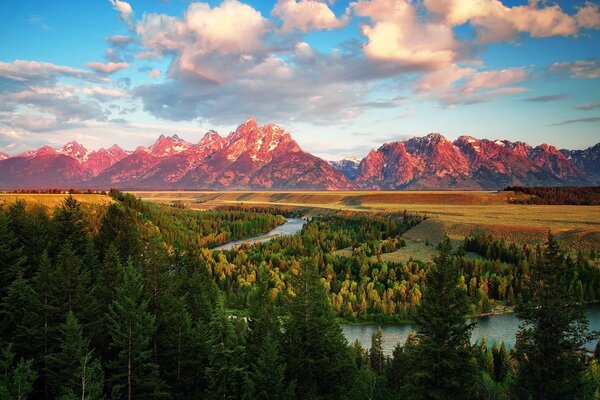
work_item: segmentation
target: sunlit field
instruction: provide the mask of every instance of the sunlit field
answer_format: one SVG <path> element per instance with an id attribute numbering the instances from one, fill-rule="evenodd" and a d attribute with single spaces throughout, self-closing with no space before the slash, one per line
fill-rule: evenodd
<path id="1" fill-rule="evenodd" d="M 62 203 L 68 194 L 2 194 L 0 196 L 0 207 L 14 203 L 18 199 L 25 201 L 30 206 L 37 205 L 35 204 L 46 206 L 51 210 Z M 103 205 L 112 203 L 114 201 L 110 196 L 97 194 L 74 194 L 73 197 L 83 204 L 96 204 Z"/>
<path id="2" fill-rule="evenodd" d="M 177 203 L 190 208 L 207 209 L 225 205 L 260 206 L 272 206 L 288 208 L 305 207 L 320 210 L 345 210 L 363 212 L 400 212 L 405 211 L 426 215 L 439 224 L 437 229 L 416 228 L 417 239 L 428 240 L 436 243 L 440 236 L 440 231 L 446 233 L 454 240 L 458 240 L 473 231 L 481 230 L 513 242 L 529 241 L 538 242 L 545 238 L 549 230 L 556 234 L 560 241 L 577 248 L 590 249 L 600 242 L 600 206 L 530 205 L 510 204 L 510 200 L 526 198 L 525 194 L 506 191 L 407 191 L 405 192 L 135 192 L 136 195 L 147 201 L 163 203 Z"/>

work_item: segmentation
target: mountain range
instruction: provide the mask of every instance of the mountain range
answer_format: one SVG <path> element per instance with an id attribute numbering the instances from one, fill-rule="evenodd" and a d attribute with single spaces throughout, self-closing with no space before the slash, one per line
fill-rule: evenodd
<path id="1" fill-rule="evenodd" d="M 500 189 L 509 185 L 542 186 L 565 185 L 591 185 L 600 183 L 600 143 L 585 150 L 559 150 L 550 145 L 544 144 L 534 147 L 519 141 L 477 139 L 470 136 L 462 136 L 452 142 L 439 133 L 384 144 L 361 160 L 352 158 L 329 162 L 302 150 L 290 134 L 275 124 L 259 126 L 254 118 L 250 118 L 224 138 L 211 129 L 195 144 L 187 142 L 176 135 L 159 137 L 153 145 L 126 151 L 115 145 L 107 149 L 92 151 L 73 141 L 58 149 L 48 146 L 12 156 L 0 152 L 0 189 L 44 188 L 192 189 L 234 190 L 245 189 L 327 190 L 466 189 Z"/>

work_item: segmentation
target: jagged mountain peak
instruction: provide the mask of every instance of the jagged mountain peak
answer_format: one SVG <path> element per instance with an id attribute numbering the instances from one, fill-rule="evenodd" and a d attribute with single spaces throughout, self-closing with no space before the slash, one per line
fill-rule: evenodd
<path id="1" fill-rule="evenodd" d="M 47 146 L 12 157 L 0 153 L 0 186 L 5 187 L 94 187 L 196 189 L 357 189 L 497 189 L 510 185 L 583 185 L 600 181 L 600 144 L 585 150 L 559 150 L 545 143 L 534 147 L 520 141 L 480 139 L 465 134 L 452 142 L 439 133 L 384 144 L 360 160 L 349 158 L 329 163 L 302 150 L 286 130 L 275 124 L 259 125 L 252 116 L 224 138 L 211 129 L 195 144 L 190 144 L 175 134 L 170 136 L 162 135 L 149 147 L 139 146 L 135 152 L 126 152 L 117 145 L 91 152 L 74 140 L 57 149 Z"/>
<path id="2" fill-rule="evenodd" d="M 82 145 L 75 141 L 71 141 L 66 143 L 58 153 L 69 156 L 75 159 L 81 163 L 86 161 L 89 155 L 89 151 Z"/>
<path id="3" fill-rule="evenodd" d="M 185 151 L 189 149 L 192 145 L 179 137 L 177 134 L 170 136 L 160 135 L 153 145 L 148 148 L 150 154 L 156 157 L 165 157 L 171 155 L 180 153 Z"/>

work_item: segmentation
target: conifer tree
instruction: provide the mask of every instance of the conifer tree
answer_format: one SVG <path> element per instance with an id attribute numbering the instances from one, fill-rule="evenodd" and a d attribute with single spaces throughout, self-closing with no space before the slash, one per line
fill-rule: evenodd
<path id="1" fill-rule="evenodd" d="M 260 270 L 255 294 L 250 304 L 250 316 L 248 322 L 247 354 L 249 370 L 246 388 L 246 398 L 261 399 L 283 399 L 290 398 L 292 391 L 284 383 L 285 366 L 281 352 L 281 324 L 273 302 L 270 297 L 268 272 L 264 268 Z"/>
<path id="2" fill-rule="evenodd" d="M 71 311 L 83 318 L 90 309 L 91 299 L 89 295 L 89 273 L 83 268 L 81 258 L 77 256 L 70 242 L 66 242 L 61 248 L 57 256 L 54 264 L 54 268 L 49 275 L 50 297 L 57 309 L 57 314 L 53 322 L 58 326 L 64 321 L 67 313 Z"/>
<path id="3" fill-rule="evenodd" d="M 422 299 L 415 317 L 417 346 L 411 347 L 410 354 L 411 369 L 407 381 L 407 399 L 470 399 L 474 397 L 475 385 L 478 374 L 473 352 L 469 341 L 473 325 L 467 323 L 466 318 L 469 309 L 466 291 L 459 284 L 459 272 L 453 265 L 450 258 L 451 247 L 449 238 L 445 237 L 439 245 L 439 254 L 428 272 Z"/>
<path id="4" fill-rule="evenodd" d="M 139 229 L 139 224 L 136 222 L 131 209 L 125 207 L 121 204 L 116 203 L 109 206 L 107 212 L 102 221 L 96 240 L 97 247 L 101 255 L 106 254 L 110 246 L 114 245 L 117 249 L 122 261 L 126 261 L 130 257 L 137 261 L 143 252 L 143 248 L 141 240 L 141 233 Z"/>
<path id="5" fill-rule="evenodd" d="M 7 293 L 0 305 L 0 346 L 7 346 L 10 342 L 14 343 L 13 349 L 19 358 L 22 357 L 30 358 L 36 355 L 35 349 L 32 349 L 31 342 L 31 335 L 36 323 L 36 312 L 38 308 L 38 298 L 35 291 L 28 281 L 19 275 L 7 289 Z"/>
<path id="6" fill-rule="evenodd" d="M 156 329 L 154 316 L 148 312 L 148 300 L 143 299 L 143 287 L 140 274 L 132 261 L 128 261 L 125 267 L 123 280 L 116 290 L 116 297 L 109 309 L 109 330 L 112 340 L 111 346 L 117 353 L 116 360 L 110 364 L 111 376 L 109 380 L 114 397 L 130 400 L 134 398 L 155 399 L 164 397 L 164 382 L 160 379 L 158 367 L 152 360 L 151 349 L 151 340 Z"/>
<path id="7" fill-rule="evenodd" d="M 61 206 L 56 209 L 53 218 L 54 232 L 53 237 L 55 250 L 57 251 L 62 247 L 64 243 L 69 243 L 74 252 L 77 256 L 82 257 L 85 253 L 85 249 L 88 236 L 89 228 L 88 224 L 84 218 L 84 214 L 80 202 L 75 199 L 71 194 L 63 202 Z"/>
<path id="8" fill-rule="evenodd" d="M 329 398 L 337 398 L 348 390 L 353 373 L 352 368 L 352 362 L 348 346 L 319 276 L 318 271 L 311 260 L 303 260 L 300 267 L 299 274 L 293 287 L 296 295 L 291 301 L 289 307 L 290 316 L 285 325 L 285 346 L 284 353 L 287 357 L 289 379 L 296 382 L 296 398 L 303 399 L 316 397 Z M 330 383 L 337 382 L 336 386 Z"/>
<path id="9" fill-rule="evenodd" d="M 541 399 L 581 399 L 585 392 L 584 375 L 585 365 L 579 352 L 593 336 L 588 330 L 588 322 L 583 305 L 579 302 L 570 282 L 575 271 L 566 267 L 562 251 L 554 236 L 549 234 L 544 250 L 531 270 L 529 289 L 530 293 L 530 300 L 518 310 L 518 316 L 522 323 L 518 337 L 517 350 L 521 357 L 516 382 L 516 393 L 520 399 L 536 398 Z"/>
<path id="10" fill-rule="evenodd" d="M 495 380 L 499 382 L 504 382 L 513 373 L 512 369 L 511 357 L 509 352 L 504 341 L 503 340 L 500 346 L 495 341 L 492 349 L 493 353 L 494 365 Z"/>
<path id="11" fill-rule="evenodd" d="M 232 321 L 225 313 L 221 299 L 215 308 L 209 325 L 207 343 L 209 356 L 206 371 L 206 378 L 209 384 L 209 396 L 216 399 L 235 399 L 240 398 L 244 390 L 244 384 L 246 380 L 247 369 L 245 363 L 244 347 L 240 344 L 240 339 L 236 334 Z"/>
<path id="12" fill-rule="evenodd" d="M 69 312 L 66 317 L 66 321 L 61 327 L 61 337 L 59 347 L 59 352 L 50 355 L 48 359 L 49 379 L 60 399 L 81 399 L 98 400 L 102 398 L 104 379 L 103 373 L 99 362 L 93 358 L 88 339 L 84 337 L 81 326 L 73 313 Z"/>
<path id="13" fill-rule="evenodd" d="M 108 317 L 109 306 L 115 301 L 117 287 L 121 284 L 123 277 L 123 268 L 121 264 L 119 255 L 115 246 L 111 244 L 108 249 L 104 257 L 104 261 L 100 265 L 92 291 L 94 313 L 97 317 L 89 324 L 96 348 L 101 350 L 99 353 L 102 358 L 106 360 L 114 358 L 114 352 L 110 349 L 111 337 L 109 331 L 109 315 Z"/>
<path id="14" fill-rule="evenodd" d="M 19 243 L 16 236 L 9 226 L 10 220 L 8 216 L 0 209 L 0 299 L 6 295 L 6 291 L 8 287 L 17 276 L 21 270 L 26 260 L 24 256 L 22 247 Z"/>
<path id="15" fill-rule="evenodd" d="M 381 326 L 379 326 L 377 332 L 372 335 L 371 346 L 369 353 L 369 361 L 371 369 L 378 374 L 382 374 L 384 370 L 385 364 L 385 357 L 383 353 L 383 338 L 382 333 Z"/>

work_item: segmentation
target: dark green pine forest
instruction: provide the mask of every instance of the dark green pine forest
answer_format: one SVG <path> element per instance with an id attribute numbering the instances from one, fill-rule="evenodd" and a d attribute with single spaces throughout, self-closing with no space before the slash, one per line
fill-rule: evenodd
<path id="1" fill-rule="evenodd" d="M 228 251 L 212 251 L 218 244 L 263 233 L 284 222 L 284 214 L 277 210 L 228 208 L 209 211 L 197 211 L 145 203 L 129 194 L 111 191 L 114 203 L 108 206 L 83 205 L 70 196 L 54 211 L 19 201 L 0 210 L 0 400 L 8 399 L 443 399 L 600 399 L 600 350 L 588 354 L 583 345 L 598 336 L 589 330 L 583 305 L 600 299 L 600 274 L 596 252 L 574 253 L 561 248 L 550 233 L 545 244 L 534 246 L 504 242 L 484 233 L 471 234 L 456 249 L 445 237 L 433 262 L 383 262 L 380 257 L 405 245 L 401 235 L 425 217 L 404 213 L 387 215 L 343 213 L 316 216 L 306 223 L 300 233 L 252 246 L 240 246 Z M 491 311 L 496 305 L 514 306 L 522 323 L 515 347 L 509 349 L 505 343 L 470 342 L 473 325 L 467 317 Z M 384 354 L 381 328 L 366 351 L 359 342 L 347 343 L 340 323 L 364 321 L 387 322 L 415 321 L 415 332 L 389 356 Z M 351 256 L 337 255 L 336 250 L 352 248 Z"/>

